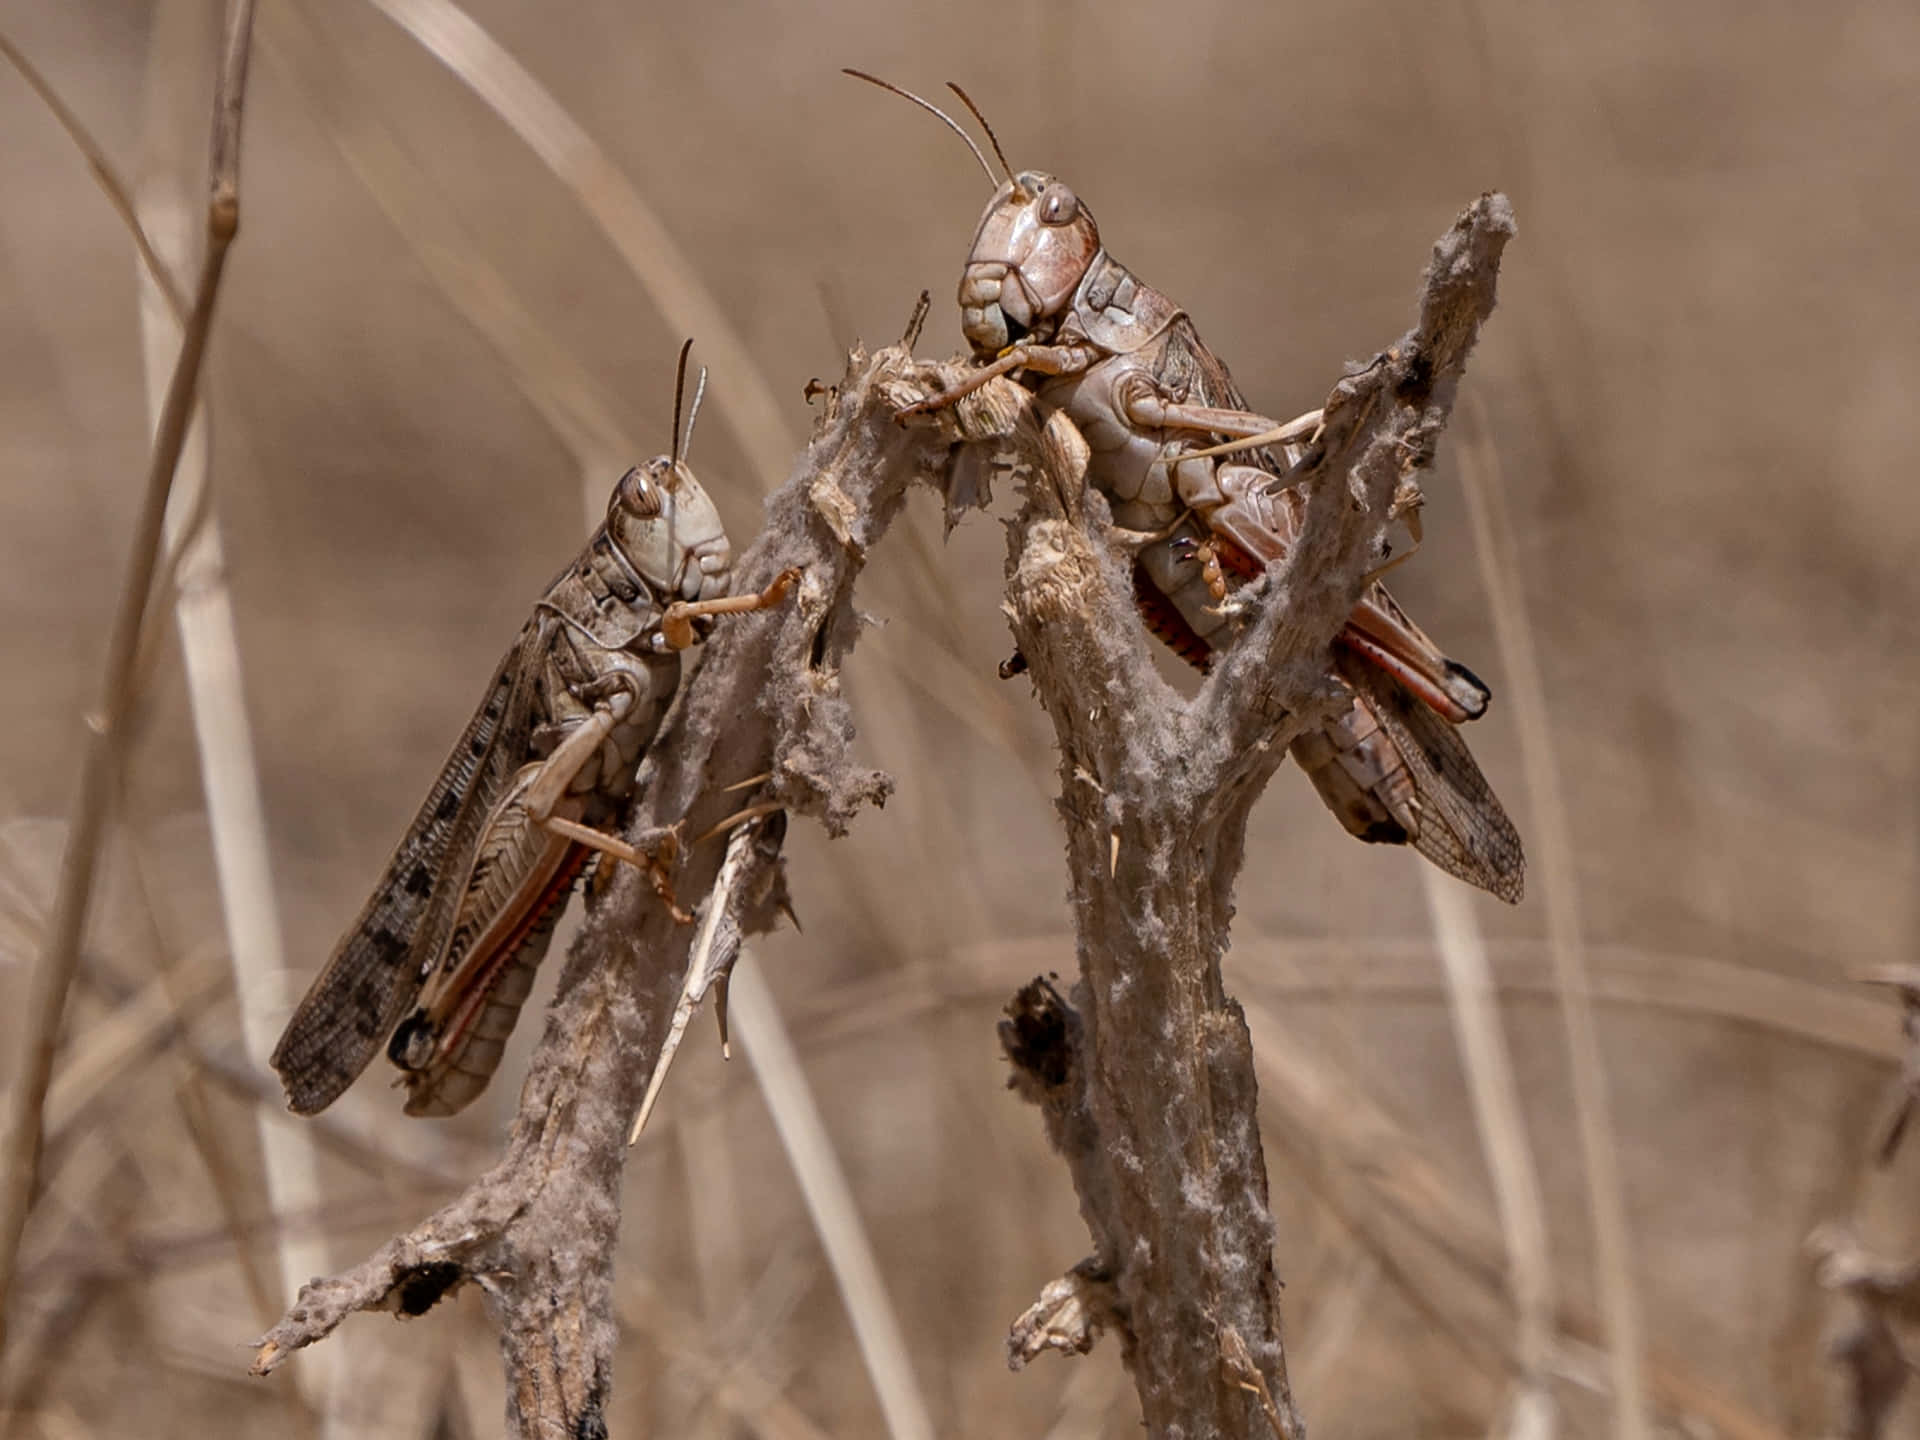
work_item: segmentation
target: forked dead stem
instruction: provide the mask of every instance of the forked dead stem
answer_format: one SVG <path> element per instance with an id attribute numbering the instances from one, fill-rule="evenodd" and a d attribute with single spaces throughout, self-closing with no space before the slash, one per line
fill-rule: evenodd
<path id="1" fill-rule="evenodd" d="M 1050 1137 L 1068 1163 L 1094 1250 L 1073 1272 L 1108 1297 L 1150 1436 L 1302 1434 L 1286 1374 L 1251 1044 L 1240 1006 L 1227 995 L 1222 967 L 1248 813 L 1294 736 L 1341 698 L 1326 678 L 1328 646 L 1351 610 L 1412 456 L 1431 457 L 1481 322 L 1492 309 L 1499 258 L 1514 225 L 1505 198 L 1489 194 L 1468 209 L 1435 247 L 1418 326 L 1370 365 L 1344 378 L 1327 401 L 1323 441 L 1294 473 L 1310 499 L 1292 553 L 1247 590 L 1247 624 L 1190 704 L 1159 680 L 1133 616 L 1134 591 L 1113 556 L 1103 520 L 1067 508 L 1087 470 L 1087 448 L 1058 412 L 1027 442 L 1035 475 L 1009 542 L 1011 628 L 1059 739 L 1061 793 L 1082 979 L 1070 1000 L 1028 986 L 1015 1025 L 1002 1031 L 1019 1090 L 1042 1107 Z"/>

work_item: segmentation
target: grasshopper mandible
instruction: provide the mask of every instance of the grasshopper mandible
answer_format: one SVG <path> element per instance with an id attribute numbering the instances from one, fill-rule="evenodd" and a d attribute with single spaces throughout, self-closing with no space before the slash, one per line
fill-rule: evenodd
<path id="1" fill-rule="evenodd" d="M 779 602 L 798 574 L 784 571 L 759 595 L 729 596 L 732 553 L 713 502 L 684 461 L 706 377 L 702 369 L 683 434 L 679 418 L 689 343 L 681 350 L 675 400 L 673 452 L 629 470 L 614 487 L 604 522 L 537 603 L 358 918 L 295 1011 L 271 1058 L 296 1113 L 324 1110 L 361 1073 L 384 1038 L 408 1092 L 407 1114 L 447 1116 L 486 1088 L 573 886 L 596 853 L 642 868 L 679 919 L 670 884 L 673 834 L 651 855 L 612 835 L 633 799 L 636 768 L 679 687 L 681 654 L 712 615 L 767 608 Z"/>
<path id="2" fill-rule="evenodd" d="M 1065 183 L 1040 171 L 1014 172 L 983 114 L 957 85 L 950 85 L 985 131 L 1005 178 L 1001 181 L 965 129 L 929 101 L 862 72 L 847 72 L 922 106 L 962 137 L 996 189 L 975 232 L 959 288 L 962 328 L 981 366 L 953 389 L 902 410 L 902 418 L 948 406 L 997 375 L 1018 375 L 1045 403 L 1066 411 L 1089 444 L 1088 481 L 1108 496 L 1114 521 L 1135 547 L 1135 590 L 1150 628 L 1202 669 L 1212 648 L 1231 638 L 1230 576 L 1242 581 L 1283 558 L 1297 535 L 1304 497 L 1284 483 L 1321 424 L 1318 410 L 1283 424 L 1249 410 L 1223 362 L 1201 340 L 1187 314 L 1167 296 L 1139 280 L 1105 250 L 1092 214 Z M 1518 835 L 1453 726 L 1483 714 L 1490 694 L 1470 670 L 1447 657 L 1391 599 L 1374 573 L 1335 644 L 1336 668 L 1354 694 L 1351 711 L 1295 742 L 1292 752 L 1344 827 L 1364 841 L 1411 844 L 1440 867 L 1512 903 L 1520 898 L 1525 864 Z M 1409 476 L 1394 503 L 1417 544 L 1419 491 Z"/>

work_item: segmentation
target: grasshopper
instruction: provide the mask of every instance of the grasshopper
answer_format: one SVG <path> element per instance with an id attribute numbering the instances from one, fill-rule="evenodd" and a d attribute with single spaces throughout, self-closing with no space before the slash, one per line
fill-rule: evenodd
<path id="1" fill-rule="evenodd" d="M 1077 423 L 1090 449 L 1088 480 L 1108 497 L 1115 526 L 1135 551 L 1135 593 L 1150 628 L 1201 669 L 1215 646 L 1231 638 L 1232 586 L 1284 558 L 1297 535 L 1305 498 L 1284 483 L 1320 428 L 1318 410 L 1283 424 L 1250 411 L 1221 359 L 1204 344 L 1186 313 L 1163 293 L 1139 280 L 1105 250 L 1092 214 L 1065 183 L 1041 171 L 1014 172 L 983 114 L 957 85 L 951 87 L 985 131 L 1005 178 L 998 177 L 968 133 L 936 105 L 868 74 L 849 71 L 930 111 L 964 140 L 996 189 L 976 230 L 958 290 L 963 332 L 981 365 L 953 388 L 902 410 L 902 419 L 948 406 L 997 375 L 1014 375 Z M 1490 692 L 1467 668 L 1448 658 L 1401 610 L 1378 580 L 1373 574 L 1334 646 L 1335 669 L 1353 695 L 1350 711 L 1296 741 L 1291 751 L 1343 826 L 1364 841 L 1410 844 L 1441 868 L 1512 903 L 1520 898 L 1525 866 L 1519 837 L 1453 726 L 1484 713 Z M 1394 502 L 1417 546 L 1419 491 L 1409 478 Z"/>
<path id="2" fill-rule="evenodd" d="M 572 888 L 596 854 L 639 867 L 682 922 L 671 892 L 672 832 L 650 854 L 612 835 L 633 800 L 636 769 L 678 689 L 682 654 L 713 616 L 777 605 L 798 574 L 784 571 L 759 595 L 729 596 L 732 551 L 712 501 L 684 460 L 706 379 L 702 369 L 684 434 L 679 421 L 689 343 L 681 352 L 675 399 L 673 452 L 628 470 L 613 489 L 604 522 L 539 599 L 357 919 L 293 1014 L 271 1058 L 296 1113 L 324 1110 L 362 1072 L 383 1040 L 408 1092 L 407 1114 L 448 1116 L 468 1104 L 488 1084 Z"/>

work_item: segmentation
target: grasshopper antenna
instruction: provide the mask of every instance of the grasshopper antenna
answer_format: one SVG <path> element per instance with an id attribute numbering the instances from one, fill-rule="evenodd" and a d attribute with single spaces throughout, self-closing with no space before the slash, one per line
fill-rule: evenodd
<path id="1" fill-rule="evenodd" d="M 697 378 L 695 392 L 689 409 L 685 432 L 676 455 L 676 463 L 683 463 L 689 450 L 699 410 L 703 399 L 708 377 L 708 369 L 703 364 L 700 368 Z"/>
<path id="2" fill-rule="evenodd" d="M 843 67 L 843 73 L 875 85 L 917 105 L 934 115 L 961 137 L 997 190 L 999 182 L 973 138 L 946 113 L 922 97 L 868 73 L 855 69 Z M 994 148 L 998 154 L 997 141 Z"/>
<path id="3" fill-rule="evenodd" d="M 701 367 L 697 376 L 695 393 L 688 411 L 684 434 L 681 427 L 682 404 L 688 358 L 694 341 L 689 337 L 684 343 L 679 356 L 676 378 L 675 403 L 673 422 L 673 460 L 676 465 L 683 464 L 688 452 L 707 382 L 708 372 L 705 366 Z"/>
<path id="4" fill-rule="evenodd" d="M 681 417 L 687 361 L 693 344 L 693 337 L 687 337 L 678 356 L 672 431 L 672 443 L 673 457 L 676 464 L 680 462 L 684 451 L 681 441 Z"/>
<path id="5" fill-rule="evenodd" d="M 948 86 L 962 101 L 986 133 L 994 152 L 1009 180 L 1017 191 L 1020 187 L 992 127 L 980 109 L 957 83 L 949 81 Z"/>

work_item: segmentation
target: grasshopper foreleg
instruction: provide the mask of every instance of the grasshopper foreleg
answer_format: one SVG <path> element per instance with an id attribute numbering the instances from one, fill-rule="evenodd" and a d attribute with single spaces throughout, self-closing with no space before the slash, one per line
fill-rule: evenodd
<path id="1" fill-rule="evenodd" d="M 1010 347 L 989 363 L 974 371 L 950 389 L 903 408 L 895 416 L 901 423 L 910 417 L 950 407 L 994 378 L 1021 370 L 1050 375 L 1070 374 L 1085 369 L 1098 358 L 1097 353 L 1087 346 L 1018 344 Z"/>
<path id="2" fill-rule="evenodd" d="M 656 644 L 658 648 L 677 651 L 689 648 L 696 638 L 692 623 L 695 619 L 712 615 L 748 613 L 774 607 L 783 600 L 788 590 L 801 576 L 798 568 L 789 568 L 781 572 L 761 592 L 693 602 L 677 601 L 668 606 L 661 619 Z"/>

